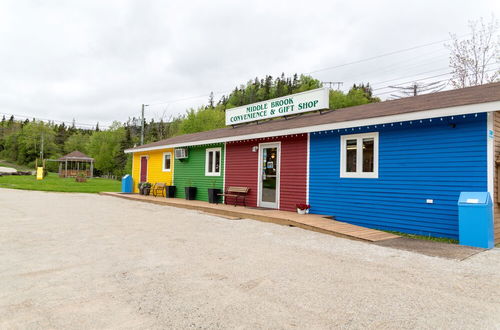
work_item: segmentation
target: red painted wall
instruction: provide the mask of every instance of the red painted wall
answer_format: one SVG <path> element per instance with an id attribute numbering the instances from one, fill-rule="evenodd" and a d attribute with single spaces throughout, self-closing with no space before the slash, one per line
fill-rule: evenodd
<path id="1" fill-rule="evenodd" d="M 258 178 L 258 152 L 252 152 L 252 147 L 257 146 L 261 143 L 276 142 L 281 141 L 280 193 L 280 210 L 295 211 L 297 203 L 306 203 L 307 144 L 307 134 L 272 138 L 261 139 L 250 141 L 236 142 L 226 143 L 225 183 L 226 187 L 233 186 L 245 186 L 251 189 L 247 198 L 247 206 L 257 206 Z"/>

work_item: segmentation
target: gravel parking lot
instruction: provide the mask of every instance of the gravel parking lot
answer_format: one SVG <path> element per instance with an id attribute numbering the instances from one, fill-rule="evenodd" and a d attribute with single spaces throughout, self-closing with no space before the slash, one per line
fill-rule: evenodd
<path id="1" fill-rule="evenodd" d="M 486 329 L 500 328 L 500 248 L 475 255 L 463 261 L 444 259 L 339 238 L 289 227 L 249 220 L 230 220 L 193 211 L 88 194 L 53 193 L 0 189 L 0 329 L 73 328 L 337 328 L 431 328 Z"/>

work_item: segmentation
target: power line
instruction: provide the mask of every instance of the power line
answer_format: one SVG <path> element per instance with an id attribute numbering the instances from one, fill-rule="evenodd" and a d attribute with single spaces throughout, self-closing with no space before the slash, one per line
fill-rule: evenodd
<path id="1" fill-rule="evenodd" d="M 425 44 L 418 45 L 413 47 L 397 50 L 383 54 L 350 62 L 329 67 L 311 71 L 302 74 L 309 74 L 329 70 L 346 66 L 360 63 L 384 57 L 417 49 L 441 43 L 452 40 L 451 38 L 441 40 Z M 195 99 L 198 99 L 203 97 L 207 97 L 211 94 L 202 94 L 204 95 L 191 96 L 183 98 L 176 99 L 158 102 L 149 103 L 150 106 L 154 106 L 158 105 L 174 103 Z M 231 92 L 233 90 L 226 90 L 224 91 L 214 92 L 214 94 L 222 94 Z M 470 33 L 459 36 L 461 38 L 471 34 Z"/>
<path id="2" fill-rule="evenodd" d="M 436 75 L 419 79 L 417 80 L 413 80 L 400 83 L 393 85 L 392 86 L 395 86 L 407 84 L 414 82 L 417 82 L 423 80 L 435 78 L 443 76 L 452 74 L 452 72 L 447 72 L 447 73 Z M 371 90 L 373 91 L 390 88 L 391 86 L 384 86 L 386 87 L 381 87 L 373 89 Z"/>
<path id="3" fill-rule="evenodd" d="M 357 76 L 351 77 L 350 75 L 349 79 L 353 81 L 362 81 L 367 79 L 359 79 L 359 77 L 376 76 L 386 75 L 387 73 L 392 74 L 397 71 L 400 74 L 410 74 L 415 72 L 415 69 L 420 69 L 422 67 L 426 68 L 430 66 L 435 63 L 442 63 L 448 60 L 446 59 L 444 53 L 438 56 L 427 57 L 425 58 L 421 57 L 415 58 L 417 57 L 410 58 L 400 62 L 392 63 L 384 67 L 379 67 L 373 70 L 366 70 L 359 72 Z M 436 54 L 436 52 L 428 54 Z"/>
<path id="4" fill-rule="evenodd" d="M 453 74 L 453 71 L 449 71 L 449 72 L 441 74 L 428 77 L 421 78 L 417 80 L 408 81 L 395 84 L 395 85 L 375 88 L 371 90 L 373 91 L 390 88 L 392 88 L 392 86 L 395 86 L 407 84 L 423 80 L 430 79 L 447 75 L 449 75 Z M 444 67 L 443 69 L 433 70 L 416 74 L 411 76 L 419 76 L 426 73 L 430 73 L 434 71 L 440 71 L 445 70 Z M 382 82 L 379 82 L 372 85 L 373 86 L 376 84 L 380 84 L 392 81 L 408 78 L 409 77 L 401 77 L 399 78 L 390 80 Z M 484 66 L 488 67 L 492 65 L 496 65 L 496 63 L 491 63 Z M 490 72 L 496 70 L 496 68 L 488 70 L 484 71 L 486 72 Z"/>
<path id="5" fill-rule="evenodd" d="M 377 96 L 393 93 L 396 91 L 392 90 L 389 90 L 391 91 L 386 91 L 379 93 L 374 94 Z M 433 82 L 433 83 L 437 83 L 448 82 L 449 80 L 449 78 L 445 78 L 447 79 L 438 80 Z M 431 79 L 429 78 L 423 78 L 423 79 L 411 81 L 413 82 L 417 82 L 422 80 Z M 390 86 L 386 87 L 383 88 L 390 88 Z"/>
<path id="6" fill-rule="evenodd" d="M 445 39 L 438 41 L 433 42 L 412 47 L 398 50 L 382 54 L 375 56 L 346 63 L 329 67 L 324 68 L 315 70 L 305 73 L 306 74 L 310 74 L 319 72 L 329 70 L 346 66 L 360 63 L 376 59 L 383 57 L 390 56 L 396 54 L 405 52 L 441 43 L 452 40 L 452 38 L 447 38 L 449 39 Z M 470 33 L 461 36 L 458 38 L 461 38 L 470 34 Z"/>
<path id="7" fill-rule="evenodd" d="M 0 112 L 0 115 L 12 116 L 19 118 L 29 119 L 29 120 L 33 119 L 41 121 L 53 122 L 55 123 L 66 124 L 69 126 L 73 125 L 73 123 L 80 128 L 84 128 L 81 126 L 86 126 L 92 128 L 96 126 L 91 124 L 81 123 L 70 121 L 66 121 L 51 119 L 43 118 L 32 116 L 22 115 L 11 113 L 6 113 Z M 109 128 L 109 126 L 104 125 L 104 128 Z"/>
<path id="8" fill-rule="evenodd" d="M 379 82 L 371 83 L 372 87 L 373 86 L 390 82 L 397 81 L 397 80 L 409 78 L 417 76 L 424 74 L 440 71 L 449 70 L 450 68 L 448 67 L 446 68 L 442 68 L 434 70 L 427 71 L 415 74 L 408 76 L 396 78 Z"/>
<path id="9" fill-rule="evenodd" d="M 409 86 L 388 86 L 398 91 L 395 92 L 399 92 L 399 95 L 395 94 L 391 94 L 391 98 L 392 97 L 397 99 L 410 96 L 415 96 L 420 95 L 427 92 L 430 93 L 434 93 L 443 90 L 448 84 L 448 82 L 444 83 L 437 81 L 434 82 L 426 83 L 416 83 L 416 82 Z"/>
<path id="10" fill-rule="evenodd" d="M 418 49 L 446 42 L 455 39 L 453 38 L 448 38 L 407 48 L 406 48 L 393 51 L 375 56 L 333 66 L 315 70 L 303 74 L 310 74 L 334 69 L 347 66 L 361 63 L 385 57 Z M 203 97 L 207 97 L 211 94 L 202 94 L 204 95 L 199 95 L 165 101 L 150 103 L 150 106 L 169 104 L 201 98 Z M 436 69 L 413 75 L 406 77 L 418 76 L 422 74 L 433 72 L 441 71 L 446 69 Z M 418 62 L 417 65 L 410 66 L 410 68 L 418 67 L 424 65 L 429 59 Z M 443 74 L 434 76 L 417 80 L 418 81 L 450 74 L 450 73 Z M 214 94 L 222 94 L 229 93 L 233 90 L 218 91 Z M 472 33 L 468 33 L 454 38 L 461 39 L 471 34 Z M 405 78 L 397 78 L 378 83 L 384 83 Z M 379 88 L 373 90 L 377 90 L 389 88 L 388 86 Z M 429 58 L 431 59 L 440 58 L 441 56 Z M 408 83 L 412 82 L 406 82 L 404 83 L 400 83 L 397 85 Z M 429 54 L 437 53 L 435 52 L 430 52 Z M 402 64 L 406 62 L 398 62 Z M 378 93 L 382 95 L 386 93 Z M 375 70 L 379 72 L 381 70 Z"/>
<path id="11" fill-rule="evenodd" d="M 197 99 L 210 96 L 210 92 L 209 94 L 205 94 L 196 96 L 192 96 L 183 98 L 175 99 L 166 101 L 156 102 L 150 103 L 149 106 L 161 105 L 166 104 L 175 103 L 188 100 Z M 215 94 L 222 94 L 231 92 L 233 90 L 225 90 L 227 91 L 212 92 Z"/>
<path id="12" fill-rule="evenodd" d="M 447 72 L 449 73 L 442 74 L 429 77 L 425 77 L 420 79 L 409 81 L 395 85 L 392 86 L 395 86 L 405 84 L 413 83 L 425 80 L 434 78 L 436 77 L 450 75 L 454 73 L 452 72 Z M 387 91 L 379 93 L 375 93 L 376 95 L 377 96 L 391 93 L 395 92 L 392 89 L 391 91 Z M 450 77 L 445 79 L 440 80 L 433 82 L 436 83 L 447 81 L 450 81 Z M 485 73 L 494 71 L 498 70 L 495 67 L 494 69 L 486 70 Z M 387 86 L 385 87 L 377 88 L 377 90 L 391 88 L 391 86 Z"/>

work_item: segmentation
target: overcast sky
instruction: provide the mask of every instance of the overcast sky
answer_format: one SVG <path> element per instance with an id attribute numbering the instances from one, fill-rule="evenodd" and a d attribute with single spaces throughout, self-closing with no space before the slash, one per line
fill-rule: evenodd
<path id="1" fill-rule="evenodd" d="M 0 0 L 0 113 L 68 121 L 75 119 L 77 123 L 108 125 L 114 120 L 124 121 L 133 116 L 139 116 L 141 103 L 152 104 L 146 111 L 146 117 L 158 119 L 185 112 L 185 108 L 205 104 L 211 90 L 218 96 L 257 76 L 302 73 L 308 73 L 323 81 L 342 81 L 344 90 L 356 82 L 370 82 L 382 98 L 389 96 L 387 86 L 428 77 L 433 81 L 446 78 L 448 52 L 439 41 L 448 39 L 450 32 L 465 36 L 468 20 L 500 15 L 500 0 L 453 1 L 334 1 L 271 1 L 128 1 L 124 0 L 44 1 Z M 434 44 L 355 64 L 333 67 L 428 43 Z"/>

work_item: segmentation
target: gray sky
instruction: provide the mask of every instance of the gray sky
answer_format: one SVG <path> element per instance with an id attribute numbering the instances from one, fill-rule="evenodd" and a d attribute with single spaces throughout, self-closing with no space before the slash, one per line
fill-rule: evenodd
<path id="1" fill-rule="evenodd" d="M 209 93 L 227 91 L 257 76 L 315 72 L 311 75 L 323 81 L 342 81 L 344 89 L 357 82 L 370 82 L 382 98 L 389 96 L 386 86 L 433 76 L 430 81 L 444 79 L 448 69 L 448 53 L 442 42 L 356 64 L 329 69 L 335 66 L 449 38 L 449 32 L 466 35 L 468 20 L 500 15 L 500 2 L 492 0 L 456 1 L 314 1 L 129 1 L 125 0 L 45 1 L 0 0 L 0 113 L 68 121 L 75 118 L 77 123 L 108 125 L 114 120 L 125 121 L 128 117 L 139 116 L 141 103 L 156 104 L 147 108 L 147 118 L 166 119 L 171 115 L 182 113 L 188 108 L 206 103 Z"/>

